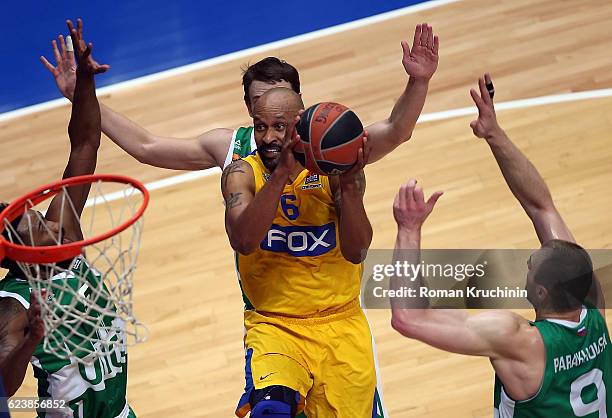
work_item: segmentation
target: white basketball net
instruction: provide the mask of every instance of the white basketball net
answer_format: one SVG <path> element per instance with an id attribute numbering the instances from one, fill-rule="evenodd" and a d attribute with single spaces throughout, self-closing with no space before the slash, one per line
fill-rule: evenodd
<path id="1" fill-rule="evenodd" d="M 90 363 L 98 357 L 119 355 L 119 351 L 125 351 L 126 345 L 139 343 L 147 339 L 148 333 L 146 327 L 137 320 L 133 312 L 133 280 L 140 244 L 143 222 L 142 217 L 125 230 L 107 239 L 83 248 L 81 256 L 61 263 L 35 264 L 17 262 L 21 270 L 22 278 L 26 279 L 40 302 L 45 331 L 43 346 L 44 352 L 61 358 L 69 358 L 82 363 Z M 92 184 L 88 202 L 80 219 L 80 226 L 85 239 L 98 236 L 124 223 L 135 215 L 143 203 L 143 193 L 131 185 L 98 181 Z M 46 224 L 41 213 L 29 211 L 30 216 L 25 216 L 20 225 L 27 224 L 27 229 L 20 227 L 19 232 L 5 219 L 5 228 L 10 242 L 28 246 L 42 245 L 41 240 L 52 238 L 56 246 L 61 244 L 59 235 Z M 62 211 L 58 225 L 63 228 L 67 222 L 68 214 L 77 214 L 67 192 L 68 186 L 63 186 L 60 195 Z M 41 290 L 45 290 L 47 297 L 41 298 Z"/>

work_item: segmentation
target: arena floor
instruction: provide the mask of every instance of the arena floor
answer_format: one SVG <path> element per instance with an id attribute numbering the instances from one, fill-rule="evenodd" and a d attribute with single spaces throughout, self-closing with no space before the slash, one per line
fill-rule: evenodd
<path id="1" fill-rule="evenodd" d="M 580 244 L 588 248 L 612 248 L 612 225 L 610 219 L 612 172 L 612 90 L 612 69 L 611 46 L 612 3 L 605 1 L 506 0 L 502 1 L 465 0 L 308 41 L 101 96 L 101 101 L 157 133 L 187 138 L 216 127 L 235 127 L 250 124 L 242 99 L 240 66 L 268 55 L 278 55 L 299 68 L 305 105 L 334 100 L 350 106 L 368 123 L 387 117 L 407 78 L 401 64 L 401 39 L 411 40 L 415 24 L 428 21 L 441 39 L 439 69 L 431 82 L 422 124 L 417 125 L 412 139 L 389 156 L 367 168 L 366 207 L 374 228 L 373 248 L 393 248 L 395 229 L 391 209 L 393 198 L 401 183 L 415 176 L 428 194 L 436 190 L 446 191 L 423 229 L 423 248 L 533 248 L 539 245 L 531 224 L 507 188 L 487 145 L 473 136 L 468 124 L 474 116 L 449 110 L 472 107 L 469 90 L 483 72 L 490 71 L 495 81 L 499 122 L 540 171 L 550 187 L 558 207 Z M 147 212 L 136 284 L 136 312 L 151 330 L 150 341 L 130 349 L 128 399 L 139 417 L 230 417 L 244 386 L 242 303 L 234 271 L 232 251 L 225 236 L 219 171 L 211 171 L 194 180 L 180 181 L 152 191 L 152 202 Z M 448 354 L 402 337 L 391 328 L 388 311 L 368 312 L 377 342 L 386 407 L 393 418 L 479 418 L 492 416 L 493 373 L 487 359 Z M 0 195 L 6 201 L 60 176 L 68 156 L 67 125 L 71 109 L 67 106 L 0 121 L 1 166 Z M 104 138 L 97 171 L 126 174 L 150 183 L 179 173 L 141 165 Z M 36 387 L 29 371 L 27 380 L 18 394 L 34 396 Z"/>

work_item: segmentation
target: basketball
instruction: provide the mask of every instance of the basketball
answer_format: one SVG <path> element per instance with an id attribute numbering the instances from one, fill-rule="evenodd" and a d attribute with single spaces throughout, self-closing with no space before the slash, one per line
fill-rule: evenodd
<path id="1" fill-rule="evenodd" d="M 364 134 L 363 125 L 355 113 L 344 105 L 331 102 L 325 102 L 317 104 L 306 109 L 296 127 L 301 140 L 294 149 L 295 158 L 306 168 L 312 172 L 323 175 L 337 175 L 348 171 L 357 161 L 359 149 L 362 147 Z"/>

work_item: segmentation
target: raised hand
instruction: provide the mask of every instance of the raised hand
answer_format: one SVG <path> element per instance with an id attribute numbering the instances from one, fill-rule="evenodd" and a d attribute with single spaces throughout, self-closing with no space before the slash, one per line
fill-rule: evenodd
<path id="1" fill-rule="evenodd" d="M 277 166 L 277 170 L 279 168 L 286 171 L 287 174 L 291 173 L 297 164 L 293 151 L 294 147 L 300 142 L 299 134 L 297 134 L 296 126 L 299 121 L 303 111 L 300 111 L 290 126 L 286 127 L 284 142 L 281 147 L 281 152 Z"/>
<path id="2" fill-rule="evenodd" d="M 109 65 L 101 64 L 94 60 L 91 54 L 93 47 L 93 43 L 86 43 L 83 37 L 83 24 L 81 19 L 77 19 L 77 28 L 75 29 L 71 20 L 66 21 L 69 30 L 74 44 L 75 53 L 77 64 L 77 70 L 91 75 L 106 72 L 110 67 Z"/>
<path id="3" fill-rule="evenodd" d="M 415 78 L 420 78 L 428 80 L 432 77 L 436 70 L 438 65 L 438 57 L 439 41 L 438 36 L 434 36 L 432 27 L 425 23 L 416 26 L 413 40 L 412 51 L 410 48 L 407 41 L 402 41 L 403 56 L 402 63 L 408 75 Z"/>
<path id="4" fill-rule="evenodd" d="M 470 89 L 470 94 L 478 109 L 478 118 L 470 123 L 470 126 L 477 137 L 486 139 L 490 138 L 501 130 L 501 129 L 496 119 L 496 114 L 492 97 L 494 91 L 490 75 L 487 72 L 484 77 L 480 77 L 478 81 L 480 94 L 474 89 Z"/>
<path id="5" fill-rule="evenodd" d="M 72 101 L 76 82 L 76 63 L 74 53 L 71 42 L 69 42 L 71 46 L 67 46 L 63 36 L 59 34 L 58 41 L 52 39 L 52 45 L 53 53 L 56 62 L 56 66 L 53 66 L 44 56 L 40 56 L 40 60 L 53 76 L 60 92 L 63 96 Z M 60 46 L 58 50 L 58 42 Z"/>
<path id="6" fill-rule="evenodd" d="M 402 185 L 394 200 L 393 211 L 395 220 L 399 229 L 415 230 L 419 230 L 433 209 L 436 203 L 443 192 L 439 191 L 433 193 L 426 203 L 424 197 L 424 193 L 421 187 L 417 185 L 417 181 L 411 178 L 408 182 Z"/>

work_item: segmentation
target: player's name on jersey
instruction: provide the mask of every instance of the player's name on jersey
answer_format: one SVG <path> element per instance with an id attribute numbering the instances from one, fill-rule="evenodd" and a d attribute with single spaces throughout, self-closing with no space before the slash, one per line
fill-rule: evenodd
<path id="1" fill-rule="evenodd" d="M 596 341 L 575 353 L 557 357 L 554 358 L 554 365 L 555 373 L 571 369 L 593 360 L 598 356 L 603 353 L 608 343 L 606 336 L 603 333 L 602 336 Z"/>
<path id="2" fill-rule="evenodd" d="M 382 287 L 374 287 L 372 291 L 374 296 L 378 298 L 454 298 L 523 298 L 527 298 L 527 291 L 519 287 L 511 288 L 506 286 L 502 287 L 497 287 L 489 289 L 484 289 L 473 286 L 469 286 L 464 289 L 433 289 L 425 286 L 415 287 L 402 286 L 396 289 L 385 289 Z"/>

